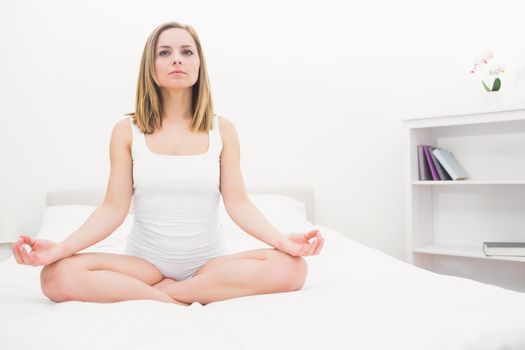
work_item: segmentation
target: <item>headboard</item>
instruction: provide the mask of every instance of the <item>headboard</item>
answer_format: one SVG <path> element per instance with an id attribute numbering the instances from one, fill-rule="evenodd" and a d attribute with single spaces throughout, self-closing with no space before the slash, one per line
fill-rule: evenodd
<path id="1" fill-rule="evenodd" d="M 77 204 L 97 206 L 101 205 L 105 196 L 105 190 L 94 189 L 92 190 L 61 190 L 51 191 L 46 194 L 46 206 Z M 308 186 L 255 186 L 247 188 L 248 194 L 278 194 L 290 197 L 305 203 L 308 217 L 308 220 L 312 223 L 314 223 L 314 196 L 313 189 Z M 133 205 L 130 205 L 130 213 L 133 209 Z"/>

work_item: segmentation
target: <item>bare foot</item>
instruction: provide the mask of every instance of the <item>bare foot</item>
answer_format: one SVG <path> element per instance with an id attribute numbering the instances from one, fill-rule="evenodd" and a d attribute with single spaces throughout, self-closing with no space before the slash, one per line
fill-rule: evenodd
<path id="1" fill-rule="evenodd" d="M 184 306 L 188 306 L 191 305 L 186 303 L 173 299 L 175 298 L 172 298 L 173 302 L 180 305 Z"/>
<path id="2" fill-rule="evenodd" d="M 170 287 L 176 283 L 178 283 L 173 279 L 169 278 L 165 278 L 156 284 L 152 285 L 152 287 L 156 288 L 169 295 L 174 301 L 176 303 L 180 305 L 189 306 L 189 304 L 179 301 L 173 298 L 170 294 Z"/>
<path id="3" fill-rule="evenodd" d="M 162 291 L 165 293 L 168 293 L 169 291 L 169 286 L 173 285 L 173 284 L 177 283 L 176 280 L 169 278 L 164 278 L 164 279 L 157 283 L 151 286 Z"/>

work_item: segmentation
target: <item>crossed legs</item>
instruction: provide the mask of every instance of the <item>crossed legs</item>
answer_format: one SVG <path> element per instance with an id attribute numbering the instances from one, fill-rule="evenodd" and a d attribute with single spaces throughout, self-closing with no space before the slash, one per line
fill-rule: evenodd
<path id="1" fill-rule="evenodd" d="M 147 299 L 186 305 L 170 297 L 166 294 L 150 286 L 163 279 L 162 273 L 152 264 L 142 259 L 127 255 L 107 253 L 79 253 L 70 257 L 59 260 L 42 268 L 41 275 L 41 287 L 44 294 L 53 301 L 58 302 L 64 301 L 113 302 L 129 300 L 140 300 Z"/>
<path id="2" fill-rule="evenodd" d="M 202 266 L 193 277 L 179 282 L 167 278 L 153 286 L 178 300 L 187 303 L 199 302 L 204 305 L 212 302 L 250 295 L 294 291 L 300 289 L 304 284 L 307 272 L 307 265 L 304 257 L 294 257 L 274 249 L 257 249 L 219 257 L 212 259 Z"/>
<path id="3" fill-rule="evenodd" d="M 42 290 L 47 297 L 57 302 L 74 300 L 96 302 L 111 302 L 147 299 L 186 305 L 196 302 L 203 304 L 248 295 L 263 294 L 298 290 L 303 286 L 307 272 L 307 262 L 301 257 L 294 257 L 273 249 L 257 249 L 211 259 L 198 270 L 194 276 L 186 280 L 177 282 L 170 279 L 166 279 L 154 265 L 140 258 L 121 254 L 101 253 L 79 253 L 43 267 L 41 274 L 41 282 Z"/>

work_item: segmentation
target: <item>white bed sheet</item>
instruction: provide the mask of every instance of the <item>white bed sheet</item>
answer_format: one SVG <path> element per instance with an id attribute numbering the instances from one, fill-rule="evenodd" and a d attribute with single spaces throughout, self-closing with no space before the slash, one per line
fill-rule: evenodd
<path id="1" fill-rule="evenodd" d="M 6 349 L 230 349 L 500 349 L 525 349 L 525 294 L 462 278 L 436 274 L 410 265 L 351 240 L 338 231 L 324 226 L 319 226 L 326 239 L 321 255 L 306 257 L 310 271 L 302 290 L 294 292 L 249 296 L 203 305 L 195 303 L 188 307 L 146 300 L 104 304 L 79 302 L 52 303 L 40 291 L 39 276 L 41 268 L 16 264 L 12 257 L 0 263 L 0 349 Z M 231 242 L 231 252 L 266 247 L 264 243 L 253 240 Z"/>

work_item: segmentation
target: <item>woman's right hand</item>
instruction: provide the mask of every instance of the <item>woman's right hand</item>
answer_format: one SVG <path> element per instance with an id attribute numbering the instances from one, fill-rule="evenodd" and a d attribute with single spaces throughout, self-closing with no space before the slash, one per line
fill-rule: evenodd
<path id="1" fill-rule="evenodd" d="M 17 263 L 22 264 L 35 266 L 42 265 L 48 265 L 67 256 L 64 246 L 62 244 L 42 239 L 33 239 L 30 237 L 24 235 L 20 235 L 20 239 L 12 244 L 12 251 Z M 25 243 L 31 247 L 31 251 L 27 252 L 24 246 Z"/>

